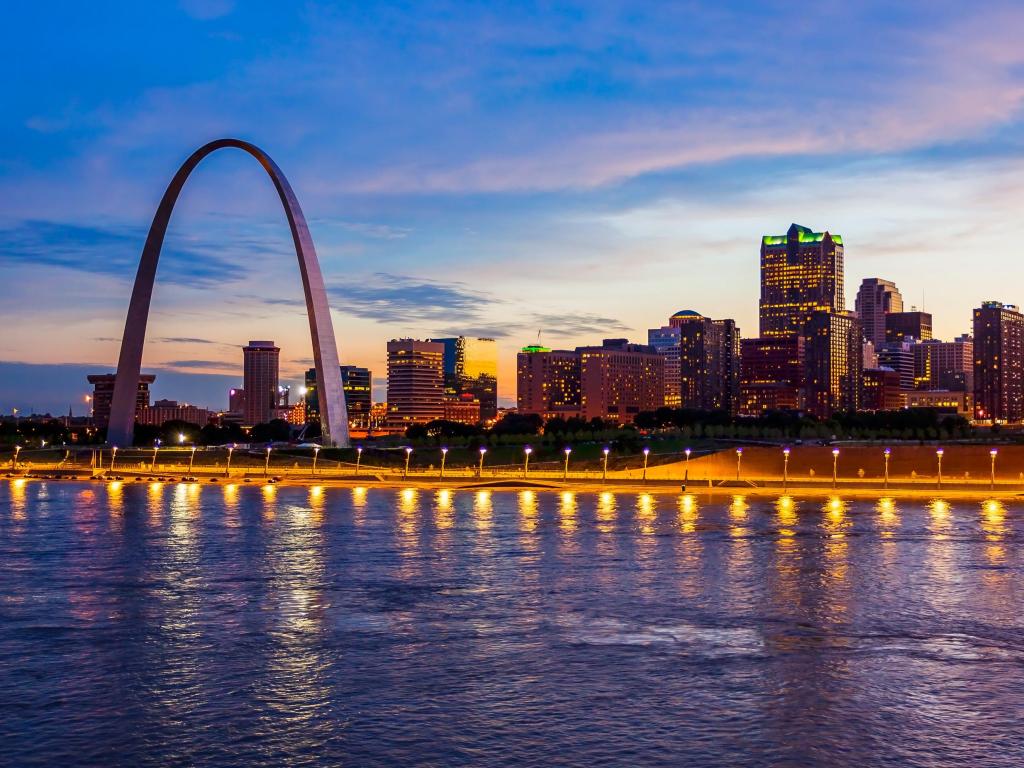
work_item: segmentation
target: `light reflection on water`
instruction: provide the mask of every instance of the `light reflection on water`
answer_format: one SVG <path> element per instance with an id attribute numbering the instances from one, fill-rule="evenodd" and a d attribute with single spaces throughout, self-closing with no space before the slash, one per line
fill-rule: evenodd
<path id="1" fill-rule="evenodd" d="M 613 493 L 381 490 L 252 485 L 4 483 L 0 487 L 0 701 L 17 703 L 5 713 L 5 762 L 63 764 L 159 764 L 276 765 L 293 763 L 535 765 L 561 764 L 1020 765 L 1024 757 L 1015 717 L 1024 704 L 1019 683 L 1024 656 L 1024 606 L 1020 595 L 1022 514 L 1018 502 L 807 499 Z"/>

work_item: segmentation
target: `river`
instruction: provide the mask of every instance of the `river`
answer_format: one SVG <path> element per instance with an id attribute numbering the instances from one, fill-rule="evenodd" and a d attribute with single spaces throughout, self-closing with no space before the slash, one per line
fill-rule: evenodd
<path id="1" fill-rule="evenodd" d="M 137 766 L 425 765 L 536 766 L 1024 766 L 1024 590 L 1022 584 L 1024 502 L 905 502 L 513 492 L 424 492 L 371 489 L 4 481 L 0 487 L 0 765 Z"/>

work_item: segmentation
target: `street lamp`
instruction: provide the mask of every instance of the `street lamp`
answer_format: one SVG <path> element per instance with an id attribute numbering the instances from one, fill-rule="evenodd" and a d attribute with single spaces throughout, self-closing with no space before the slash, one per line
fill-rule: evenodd
<path id="1" fill-rule="evenodd" d="M 179 445 L 180 445 L 184 444 L 186 437 L 184 433 L 179 433 L 178 435 L 178 439 Z"/>
<path id="2" fill-rule="evenodd" d="M 478 469 L 478 478 L 482 478 L 482 472 L 483 468 L 484 458 L 487 452 L 487 448 L 482 446 L 481 446 L 479 450 L 480 458 Z"/>
<path id="3" fill-rule="evenodd" d="M 524 472 L 523 477 L 526 478 L 528 474 L 529 459 L 533 449 L 529 446 L 524 446 Z"/>
<path id="4" fill-rule="evenodd" d="M 157 458 L 157 454 L 159 449 L 160 441 L 158 438 L 154 443 L 153 453 L 150 470 L 151 473 L 155 471 L 155 466 Z"/>
<path id="5" fill-rule="evenodd" d="M 642 477 L 643 482 L 646 482 L 647 476 L 648 461 L 650 452 L 650 447 L 644 447 L 643 451 L 644 461 Z"/>
<path id="6" fill-rule="evenodd" d="M 442 460 L 441 458 L 440 472 L 439 479 L 443 479 L 444 475 L 446 459 L 447 454 L 449 449 L 447 447 L 443 447 L 439 450 L 441 450 Z"/>
<path id="7" fill-rule="evenodd" d="M 839 448 L 833 448 L 832 452 L 833 458 L 833 488 L 836 488 L 837 484 L 837 464 L 839 453 L 840 453 Z"/>
<path id="8" fill-rule="evenodd" d="M 314 455 L 313 459 L 312 474 L 316 476 L 317 469 L 317 465 L 318 455 L 320 450 L 320 446 L 314 446 L 313 449 Z"/>
<path id="9" fill-rule="evenodd" d="M 112 446 L 112 454 L 110 467 L 110 471 L 113 472 L 116 458 L 116 455 L 118 448 L 117 446 Z"/>
<path id="10" fill-rule="evenodd" d="M 357 458 L 355 472 L 356 476 L 360 475 L 359 474 L 361 461 L 361 457 L 363 450 L 362 446 L 357 446 L 356 450 L 357 454 Z"/>
<path id="11" fill-rule="evenodd" d="M 736 449 L 737 464 L 736 467 L 736 480 L 739 481 L 740 480 L 741 466 L 741 462 L 743 450 L 742 447 Z"/>
<path id="12" fill-rule="evenodd" d="M 942 459 L 944 452 L 943 448 L 938 448 L 936 452 L 938 468 L 937 479 L 937 485 L 941 488 L 942 480 Z"/>
<path id="13" fill-rule="evenodd" d="M 269 464 L 272 450 L 272 446 L 268 445 L 266 448 L 265 469 L 264 477 L 269 476 Z"/>
<path id="14" fill-rule="evenodd" d="M 236 447 L 233 443 L 227 447 L 228 453 L 225 475 L 227 478 L 230 474 L 230 470 L 233 451 Z"/>
<path id="15" fill-rule="evenodd" d="M 788 486 L 788 464 L 790 453 L 790 448 L 787 447 L 783 449 L 784 461 L 784 469 L 783 473 L 784 487 L 784 491 Z"/>
<path id="16" fill-rule="evenodd" d="M 190 459 L 187 474 L 191 476 L 193 468 L 194 463 L 194 459 L 196 451 L 196 447 L 194 444 L 191 448 Z"/>
<path id="17" fill-rule="evenodd" d="M 571 447 L 566 447 L 564 450 L 565 460 L 564 465 L 563 480 L 567 480 L 568 474 L 568 470 L 569 458 L 572 450 Z"/>
<path id="18" fill-rule="evenodd" d="M 14 445 L 14 452 L 12 462 L 12 469 L 15 470 L 17 469 L 18 458 L 21 450 L 21 445 Z"/>
<path id="19" fill-rule="evenodd" d="M 889 462 L 891 451 L 888 447 L 884 449 L 884 487 L 887 488 L 889 479 Z"/>
<path id="20" fill-rule="evenodd" d="M 603 453 L 603 470 L 602 483 L 606 482 L 607 476 L 608 459 L 610 451 L 610 447 L 604 447 L 602 451 Z"/>
<path id="21" fill-rule="evenodd" d="M 407 446 L 405 449 L 406 456 L 405 461 L 403 477 L 404 478 L 408 477 L 410 458 L 413 451 L 412 447 Z"/>
<path id="22" fill-rule="evenodd" d="M 991 483 L 991 487 L 994 491 L 995 483 L 995 468 L 996 458 L 998 453 L 997 449 L 994 448 L 990 450 L 991 464 L 990 477 Z"/>

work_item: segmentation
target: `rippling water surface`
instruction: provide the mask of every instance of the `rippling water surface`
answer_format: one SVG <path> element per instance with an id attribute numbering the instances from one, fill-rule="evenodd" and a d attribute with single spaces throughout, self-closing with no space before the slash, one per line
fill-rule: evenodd
<path id="1" fill-rule="evenodd" d="M 497 493 L 153 485 L 2 482 L 0 489 L 0 765 L 638 765 L 1024 766 L 1024 594 L 1021 580 L 1024 503 L 718 499 L 620 494 Z"/>

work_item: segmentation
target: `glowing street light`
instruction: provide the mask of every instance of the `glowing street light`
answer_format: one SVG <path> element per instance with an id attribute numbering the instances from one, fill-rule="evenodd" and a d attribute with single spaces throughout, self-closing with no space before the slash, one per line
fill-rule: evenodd
<path id="1" fill-rule="evenodd" d="M 151 473 L 155 471 L 155 466 L 158 452 L 160 444 L 160 440 L 158 439 L 154 441 L 153 455 L 151 462 L 150 471 Z"/>
<path id="2" fill-rule="evenodd" d="M 444 474 L 446 461 L 446 457 L 449 449 L 446 447 L 441 447 L 441 456 L 442 454 L 440 469 L 439 479 L 444 479 Z"/>
<path id="3" fill-rule="evenodd" d="M 269 475 L 269 464 L 272 450 L 272 446 L 268 445 L 266 448 L 265 469 L 264 475 L 265 477 Z"/>
<path id="4" fill-rule="evenodd" d="M 313 458 L 312 473 L 314 476 L 317 472 L 317 464 L 319 451 L 321 450 L 320 446 L 314 446 L 313 449 L 314 454 Z"/>
<path id="5" fill-rule="evenodd" d="M 937 463 L 938 467 L 937 476 L 937 483 L 939 487 L 941 487 L 942 481 L 942 459 L 944 451 L 941 447 L 936 450 Z"/>
<path id="6" fill-rule="evenodd" d="M 741 461 L 743 452 L 743 448 L 741 447 L 736 449 L 737 464 L 736 465 L 736 480 L 739 481 L 741 476 Z"/>
<path id="7" fill-rule="evenodd" d="M 996 458 L 998 453 L 997 449 L 994 448 L 990 450 L 991 463 L 990 478 L 990 485 L 993 490 L 995 486 L 995 468 Z"/>
<path id="8" fill-rule="evenodd" d="M 361 457 L 363 450 L 362 446 L 357 446 L 356 450 L 357 454 L 357 458 L 355 472 L 356 476 L 360 475 L 359 474 L 361 461 Z"/>
<path id="9" fill-rule="evenodd" d="M 790 455 L 790 448 L 787 447 L 783 449 L 784 463 L 783 479 L 784 481 L 784 490 L 788 487 L 788 463 Z"/>
<path id="10" fill-rule="evenodd" d="M 232 444 L 227 447 L 228 453 L 225 475 L 227 477 L 229 476 L 233 451 L 236 448 L 235 444 Z"/>
<path id="11" fill-rule="evenodd" d="M 196 447 L 194 444 L 191 448 L 190 458 L 188 467 L 187 474 L 191 476 L 193 468 L 194 463 L 194 459 L 196 451 Z M 269 451 L 268 456 L 269 458 Z"/>
<path id="12" fill-rule="evenodd" d="M 532 447 L 528 446 L 524 446 L 524 471 L 523 476 L 525 480 L 528 474 L 529 461 L 532 451 Z"/>
<path id="13" fill-rule="evenodd" d="M 837 465 L 839 453 L 840 453 L 839 448 L 833 448 L 832 452 L 833 458 L 833 471 L 832 476 L 833 482 L 833 488 L 835 488 L 837 484 Z"/>
<path id="14" fill-rule="evenodd" d="M 12 469 L 16 470 L 17 468 L 19 454 L 21 450 L 21 445 L 15 445 L 14 450 L 12 462 Z"/>
<path id="15" fill-rule="evenodd" d="M 608 461 L 610 450 L 609 446 L 602 449 L 603 455 L 603 471 L 602 482 L 605 482 L 607 478 L 607 473 Z"/>
<path id="16" fill-rule="evenodd" d="M 186 435 L 183 433 L 179 433 L 178 435 L 178 439 L 179 445 L 183 445 L 186 439 Z"/>
<path id="17" fill-rule="evenodd" d="M 891 449 L 887 447 L 884 450 L 884 487 L 887 488 L 889 479 L 889 462 L 891 453 Z"/>
<path id="18" fill-rule="evenodd" d="M 407 446 L 405 449 L 406 456 L 405 461 L 403 477 L 404 478 L 408 476 L 411 454 L 413 451 L 412 447 Z"/>
<path id="19" fill-rule="evenodd" d="M 116 458 L 116 455 L 118 448 L 117 446 L 112 446 L 112 454 L 111 458 L 110 471 L 113 472 Z"/>
<path id="20" fill-rule="evenodd" d="M 566 447 L 564 450 L 565 460 L 564 465 L 563 480 L 567 480 L 568 474 L 569 457 L 572 451 L 571 447 Z"/>
<path id="21" fill-rule="evenodd" d="M 650 452 L 650 448 L 645 446 L 643 450 L 644 460 L 642 478 L 643 482 L 646 482 L 647 476 L 648 461 Z"/>
<path id="22" fill-rule="evenodd" d="M 479 450 L 480 458 L 478 469 L 478 478 L 482 478 L 482 474 L 484 461 L 484 458 L 487 452 L 487 448 L 482 446 L 481 446 Z"/>

